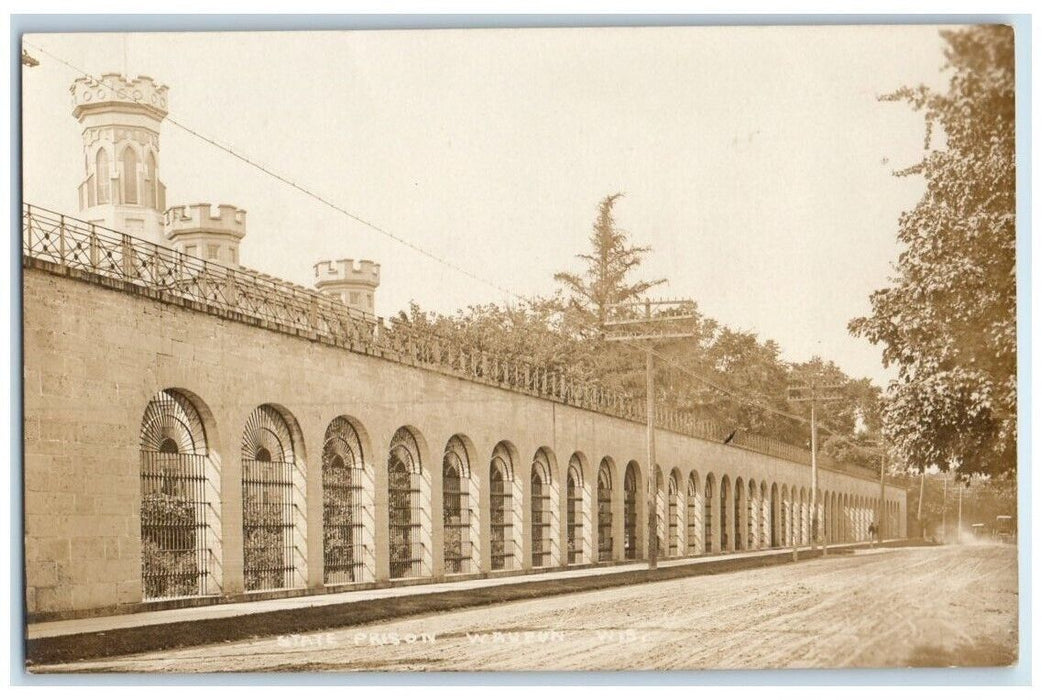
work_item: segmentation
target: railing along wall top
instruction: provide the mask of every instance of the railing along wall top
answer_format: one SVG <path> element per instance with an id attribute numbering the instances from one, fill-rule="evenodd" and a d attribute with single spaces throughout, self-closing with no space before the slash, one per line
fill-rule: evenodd
<path id="1" fill-rule="evenodd" d="M 211 262 L 114 230 L 29 204 L 23 204 L 23 254 L 26 265 L 31 260 L 54 264 L 66 270 L 78 270 L 121 283 L 123 288 L 164 295 L 169 299 L 196 304 L 205 311 L 306 336 L 319 341 L 395 361 L 436 370 L 484 383 L 631 421 L 644 422 L 646 414 L 643 397 L 632 397 L 558 368 L 534 364 L 521 358 L 505 357 L 419 331 L 402 322 L 389 321 L 346 306 L 339 299 L 257 271 Z M 721 442 L 731 431 L 713 421 L 696 419 L 678 411 L 664 409 L 658 419 L 658 428 L 715 442 Z M 810 451 L 768 437 L 740 432 L 730 441 L 733 446 L 799 463 L 810 465 Z M 855 465 L 841 464 L 820 455 L 819 466 L 871 479 L 875 472 Z"/>

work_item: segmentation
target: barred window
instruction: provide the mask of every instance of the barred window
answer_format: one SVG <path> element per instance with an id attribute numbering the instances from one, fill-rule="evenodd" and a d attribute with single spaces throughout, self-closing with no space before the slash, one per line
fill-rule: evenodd
<path id="1" fill-rule="evenodd" d="M 712 553 L 713 549 L 713 528 L 714 524 L 712 515 L 714 492 L 713 475 L 707 475 L 703 497 L 704 541 L 704 553 Z"/>
<path id="2" fill-rule="evenodd" d="M 366 477 L 361 441 L 356 430 L 346 418 L 338 417 L 331 422 L 326 431 L 322 459 L 323 509 L 323 550 L 324 580 L 327 585 L 362 581 L 366 549 L 364 535 L 365 510 L 363 500 Z"/>
<path id="3" fill-rule="evenodd" d="M 668 556 L 675 557 L 679 555 L 679 527 L 678 488 L 675 474 L 671 474 L 668 481 L 668 503 L 667 507 L 668 529 L 667 535 L 668 539 Z"/>
<path id="4" fill-rule="evenodd" d="M 421 534 L 421 517 L 422 513 L 420 481 L 422 474 L 418 446 L 412 433 L 406 428 L 399 428 L 392 439 L 388 461 L 388 505 L 390 578 L 414 577 L 422 575 L 422 569 L 424 544 Z"/>
<path id="5" fill-rule="evenodd" d="M 634 463 L 630 462 L 627 466 L 624 478 L 624 559 L 631 560 L 637 558 L 637 504 L 638 480 Z"/>
<path id="6" fill-rule="evenodd" d="M 692 472 L 689 477 L 687 485 L 687 500 L 686 504 L 687 514 L 687 554 L 699 554 L 702 550 L 700 538 L 702 527 L 700 501 L 698 490 L 699 478 L 696 472 Z"/>
<path id="7" fill-rule="evenodd" d="M 490 466 L 490 526 L 491 544 L 491 569 L 496 570 L 514 568 L 513 503 L 512 495 L 513 489 L 513 470 L 511 456 L 506 447 L 501 442 L 494 451 Z"/>
<path id="8" fill-rule="evenodd" d="M 295 499 L 294 479 L 296 467 L 294 447 L 289 427 L 282 415 L 272 406 L 263 405 L 254 410 L 247 421 L 242 440 L 242 486 L 243 508 L 244 583 L 246 591 L 287 588 L 295 586 L 297 559 L 294 540 L 297 514 Z"/>
<path id="9" fill-rule="evenodd" d="M 443 514 L 444 536 L 444 568 L 446 573 L 470 573 L 472 555 L 470 538 L 471 518 L 471 510 L 469 500 L 470 461 L 465 445 L 458 436 L 453 436 L 447 444 L 443 458 Z"/>
<path id="10" fill-rule="evenodd" d="M 730 485 L 728 477 L 725 474 L 720 481 L 719 505 L 720 521 L 721 521 L 720 532 L 721 552 L 727 552 L 729 549 L 729 526 L 727 518 L 728 509 L 728 502 L 730 498 Z"/>
<path id="11" fill-rule="evenodd" d="M 568 563 L 571 564 L 582 561 L 583 551 L 582 506 L 582 479 L 581 462 L 577 456 L 573 456 L 570 461 L 566 485 L 566 519 L 567 551 Z"/>
<path id="12" fill-rule="evenodd" d="M 536 568 L 551 565 L 551 520 L 550 499 L 551 478 L 549 458 L 544 450 L 540 449 L 537 453 L 532 466 L 531 479 L 532 555 L 532 566 Z"/>
<path id="13" fill-rule="evenodd" d="M 217 494 L 218 480 L 208 467 L 207 440 L 201 417 L 189 399 L 178 392 L 167 390 L 156 395 L 147 406 L 142 422 L 140 448 L 142 576 L 143 596 L 146 600 L 204 595 L 217 592 L 212 576 L 217 569 L 214 549 L 218 544 L 218 532 L 214 530 L 216 504 L 210 499 Z"/>
<path id="14" fill-rule="evenodd" d="M 612 485 L 610 467 L 608 461 L 602 461 L 598 473 L 597 491 L 598 535 L 598 560 L 604 562 L 612 559 Z"/>

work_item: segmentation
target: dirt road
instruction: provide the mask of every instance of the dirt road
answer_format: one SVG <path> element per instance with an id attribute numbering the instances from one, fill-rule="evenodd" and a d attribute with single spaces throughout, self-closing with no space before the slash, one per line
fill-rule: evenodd
<path id="1" fill-rule="evenodd" d="M 1013 545 L 984 545 L 865 550 L 854 554 L 761 569 L 631 586 L 464 610 L 299 636 L 278 637 L 53 666 L 35 667 L 35 671 L 96 671 L 166 672 L 249 671 L 733 669 L 976 665 L 1006 665 L 1015 662 L 1017 651 L 1017 562 Z"/>

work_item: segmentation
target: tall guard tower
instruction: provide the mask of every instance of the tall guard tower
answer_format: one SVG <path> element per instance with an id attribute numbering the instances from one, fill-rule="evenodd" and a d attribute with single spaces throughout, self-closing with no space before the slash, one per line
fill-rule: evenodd
<path id="1" fill-rule="evenodd" d="M 165 187 L 159 179 L 159 128 L 167 113 L 167 87 L 146 76 L 130 79 L 118 73 L 106 73 L 99 79 L 81 78 L 72 83 L 73 115 L 82 126 L 85 177 L 79 188 L 79 204 L 83 219 L 164 245 L 163 226 L 165 203 Z"/>

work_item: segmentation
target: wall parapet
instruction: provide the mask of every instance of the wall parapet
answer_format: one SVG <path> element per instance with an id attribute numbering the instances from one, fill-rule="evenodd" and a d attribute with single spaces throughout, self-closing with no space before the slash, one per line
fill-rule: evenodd
<path id="1" fill-rule="evenodd" d="M 635 422 L 646 421 L 644 398 L 629 396 L 571 375 L 567 371 L 502 356 L 416 331 L 403 322 L 390 322 L 350 307 L 334 297 L 245 268 L 233 268 L 188 255 L 133 236 L 29 204 L 23 204 L 23 264 L 172 303 L 178 303 L 205 312 L 411 366 L 418 367 Z M 656 410 L 656 428 L 713 442 L 723 442 L 732 431 L 712 421 L 700 420 L 675 409 Z M 728 445 L 809 466 L 811 459 L 809 450 L 760 435 L 740 431 L 732 435 Z M 863 478 L 876 478 L 876 472 L 818 455 L 818 467 Z"/>

